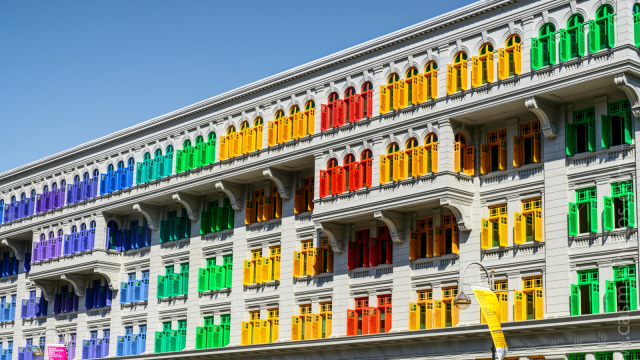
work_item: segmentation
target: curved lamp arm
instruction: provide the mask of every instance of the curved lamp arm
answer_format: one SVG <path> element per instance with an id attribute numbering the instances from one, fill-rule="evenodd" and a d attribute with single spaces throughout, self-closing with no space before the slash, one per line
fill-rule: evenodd
<path id="1" fill-rule="evenodd" d="M 482 264 L 478 262 L 472 262 L 468 264 L 467 264 L 463 270 L 460 276 L 460 292 L 465 292 L 463 291 L 464 281 L 463 283 L 464 276 L 468 268 L 472 265 L 477 265 L 482 269 L 483 269 L 486 275 L 487 275 L 487 279 L 489 287 L 492 291 L 494 291 L 494 287 L 493 278 L 490 274 L 488 270 Z"/>

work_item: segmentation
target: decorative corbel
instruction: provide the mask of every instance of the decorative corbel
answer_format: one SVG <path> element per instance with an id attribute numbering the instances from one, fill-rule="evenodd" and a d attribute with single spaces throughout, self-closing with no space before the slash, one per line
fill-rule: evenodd
<path id="1" fill-rule="evenodd" d="M 84 296 L 86 287 L 87 279 L 86 275 L 75 275 L 67 274 L 69 275 L 62 274 L 64 275 L 60 275 L 60 278 L 68 282 L 73 286 L 75 294 L 78 296 Z"/>
<path id="2" fill-rule="evenodd" d="M 2 245 L 5 246 L 9 248 L 14 252 L 14 256 L 15 256 L 17 260 L 22 261 L 24 260 L 25 247 L 24 244 L 20 243 L 7 239 L 3 239 L 1 242 Z"/>
<path id="3" fill-rule="evenodd" d="M 31 280 L 32 284 L 41 290 L 42 296 L 49 302 L 53 302 L 54 300 L 55 295 L 56 283 L 55 281 L 45 280 Z"/>
<path id="4" fill-rule="evenodd" d="M 457 225 L 460 231 L 471 231 L 471 226 L 472 222 L 466 210 L 470 206 L 466 205 L 463 205 L 448 198 L 440 198 L 440 205 L 445 208 L 446 208 L 452 212 L 456 218 Z"/>
<path id="5" fill-rule="evenodd" d="M 343 238 L 344 231 L 345 227 L 342 225 L 333 224 L 325 223 L 315 223 L 315 230 L 324 233 L 328 238 L 331 246 L 334 253 L 338 253 L 342 254 L 346 249 L 345 242 Z"/>
<path id="6" fill-rule="evenodd" d="M 279 194 L 282 199 L 290 199 L 291 197 L 290 195 L 291 191 L 290 187 L 287 187 L 287 184 L 291 184 L 291 175 L 286 173 L 275 170 L 270 168 L 266 168 L 263 172 L 263 176 L 264 176 L 274 182 L 277 186 Z"/>
<path id="7" fill-rule="evenodd" d="M 242 202 L 242 198 L 237 195 L 242 193 L 241 189 L 228 183 L 221 181 L 217 181 L 214 185 L 216 189 L 222 192 L 229 198 L 232 208 L 236 211 L 242 210 L 243 206 Z"/>
<path id="8" fill-rule="evenodd" d="M 539 118 L 544 136 L 548 138 L 556 138 L 557 136 L 556 121 L 557 117 L 557 110 L 555 105 L 548 104 L 535 97 L 532 97 L 525 99 L 525 106 Z"/>
<path id="9" fill-rule="evenodd" d="M 640 118 L 640 79 L 634 76 L 630 75 L 626 73 L 623 73 L 615 76 L 614 81 L 617 86 L 626 94 L 630 102 L 633 115 L 637 118 Z"/>
<path id="10" fill-rule="evenodd" d="M 94 273 L 99 274 L 105 277 L 109 286 L 109 287 L 112 291 L 116 291 L 120 289 L 119 278 L 119 274 L 116 272 L 112 272 L 104 270 L 98 269 L 94 269 Z"/>
<path id="11" fill-rule="evenodd" d="M 159 229 L 160 210 L 154 206 L 144 205 L 140 203 L 133 204 L 133 210 L 143 215 L 147 221 L 148 225 L 150 229 L 155 230 Z"/>
<path id="12" fill-rule="evenodd" d="M 379 210 L 374 212 L 374 218 L 381 221 L 386 225 L 389 230 L 390 236 L 393 242 L 399 244 L 404 243 L 405 239 L 404 240 L 405 233 L 402 227 L 402 220 L 403 216 L 400 214 L 388 211 L 383 211 Z"/>
<path id="13" fill-rule="evenodd" d="M 197 209 L 196 211 L 194 204 L 197 204 L 198 202 L 196 198 L 183 194 L 177 192 L 172 195 L 172 199 L 183 206 L 186 210 L 188 216 L 191 221 L 199 221 Z"/>

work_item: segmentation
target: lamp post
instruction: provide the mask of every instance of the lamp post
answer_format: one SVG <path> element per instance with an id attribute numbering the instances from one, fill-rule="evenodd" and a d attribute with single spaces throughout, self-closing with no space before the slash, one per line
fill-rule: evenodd
<path id="1" fill-rule="evenodd" d="M 494 269 L 491 270 L 491 274 L 480 262 L 472 262 L 467 264 L 461 273 L 460 278 L 459 287 L 459 291 L 454 300 L 454 305 L 460 310 L 464 310 L 468 309 L 471 304 L 471 300 L 469 296 L 464 293 L 464 276 L 468 268 L 472 265 L 476 265 L 480 267 L 485 273 L 487 277 L 488 285 L 489 289 L 495 292 L 494 283 Z M 492 346 L 491 350 L 492 354 L 492 360 L 496 360 L 496 350 L 495 345 L 492 340 Z"/>
<path id="2" fill-rule="evenodd" d="M 65 351 L 68 351 L 68 340 L 67 335 L 68 337 L 69 333 L 65 334 L 54 328 L 58 335 L 62 335 L 62 336 L 64 340 Z M 41 346 L 39 342 L 38 342 L 37 349 L 33 353 L 34 356 L 44 356 L 44 349 L 41 349 Z M 42 334 L 46 333 L 47 329 L 44 329 L 37 337 L 38 340 L 41 338 Z"/>

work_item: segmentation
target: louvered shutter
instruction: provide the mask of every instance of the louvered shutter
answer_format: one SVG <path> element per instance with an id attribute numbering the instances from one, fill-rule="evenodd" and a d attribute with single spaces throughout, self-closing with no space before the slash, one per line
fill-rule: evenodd
<path id="1" fill-rule="evenodd" d="M 455 142 L 454 147 L 454 172 L 460 172 L 462 164 L 461 163 L 461 146 L 462 146 L 461 142 Z"/>
<path id="2" fill-rule="evenodd" d="M 536 163 L 540 163 L 541 161 L 541 144 L 540 137 L 541 137 L 540 133 L 535 133 L 533 137 L 533 162 Z"/>
<path id="3" fill-rule="evenodd" d="M 499 169 L 502 170 L 506 170 L 507 168 L 507 141 L 505 140 L 501 140 L 499 146 Z"/>
<path id="4" fill-rule="evenodd" d="M 505 50 L 501 48 L 499 49 L 498 50 L 498 75 L 499 79 L 506 79 L 508 76 L 508 65 L 507 54 Z"/>
<path id="5" fill-rule="evenodd" d="M 442 249 L 443 249 L 444 236 L 442 227 L 434 227 L 434 256 L 437 257 L 443 255 Z"/>
<path id="6" fill-rule="evenodd" d="M 481 219 L 481 226 L 482 224 L 481 233 L 481 249 L 489 249 L 491 246 L 491 224 L 489 220 L 487 219 Z"/>
<path id="7" fill-rule="evenodd" d="M 478 57 L 473 56 L 475 57 L 472 57 L 472 87 L 476 87 L 480 85 L 481 85 L 481 75 L 480 63 Z"/>
<path id="8" fill-rule="evenodd" d="M 358 256 L 357 249 L 357 244 L 354 242 L 348 242 L 348 269 L 351 270 L 356 268 L 357 267 L 357 254 Z"/>
<path id="9" fill-rule="evenodd" d="M 268 137 L 267 146 L 272 147 L 270 146 L 274 146 L 277 142 L 277 124 L 273 122 L 268 122 Z"/>
<path id="10" fill-rule="evenodd" d="M 438 94 L 438 75 L 437 70 L 433 70 L 435 71 L 432 71 L 431 80 L 431 97 L 432 99 L 436 99 Z"/>
<path id="11" fill-rule="evenodd" d="M 346 108 L 342 99 L 337 99 L 334 103 L 333 112 L 334 110 L 334 122 L 336 127 L 343 126 L 345 125 L 346 121 L 346 115 L 345 110 Z"/>
<path id="12" fill-rule="evenodd" d="M 468 68 L 467 61 L 463 60 L 460 67 L 461 75 L 460 77 L 461 81 L 461 89 L 464 91 L 468 90 L 469 86 L 468 81 Z"/>
<path id="13" fill-rule="evenodd" d="M 633 142 L 634 137 L 633 120 L 633 116 L 630 111 L 628 111 L 624 113 L 624 142 L 628 144 L 632 144 Z"/>
<path id="14" fill-rule="evenodd" d="M 451 95 L 455 93 L 457 88 L 456 80 L 457 74 L 456 75 L 456 70 L 453 66 L 448 64 L 447 67 L 447 94 Z"/>
<path id="15" fill-rule="evenodd" d="M 532 38 L 531 41 L 532 41 L 531 52 L 531 62 L 532 68 L 533 70 L 537 70 L 541 68 L 542 66 L 542 51 L 540 41 L 536 38 Z"/>
<path id="16" fill-rule="evenodd" d="M 595 21 L 596 20 L 589 20 L 589 50 L 592 54 L 593 53 L 597 52 L 600 48 L 599 49 L 600 43 L 600 32 L 598 31 L 598 27 Z"/>
<path id="17" fill-rule="evenodd" d="M 425 165 L 424 148 L 420 147 L 412 149 L 412 176 L 414 177 L 421 176 L 425 174 Z"/>
<path id="18" fill-rule="evenodd" d="M 542 213 L 540 210 L 536 210 L 533 215 L 534 217 L 534 240 L 537 241 L 542 241 L 543 239 L 543 234 L 542 217 Z"/>
<path id="19" fill-rule="evenodd" d="M 397 110 L 400 108 L 399 103 L 400 103 L 401 89 L 400 91 L 401 81 L 399 80 L 395 82 L 394 82 L 392 86 L 391 103 L 392 101 L 391 107 L 393 110 Z"/>
<path id="20" fill-rule="evenodd" d="M 569 33 L 564 29 L 560 29 L 560 62 L 564 62 L 570 59 L 570 52 L 571 42 L 569 37 Z"/>
<path id="21" fill-rule="evenodd" d="M 508 217 L 505 215 L 499 217 L 499 234 L 500 238 L 499 241 L 499 246 L 504 247 L 508 247 Z"/>
<path id="22" fill-rule="evenodd" d="M 589 287 L 590 293 L 590 297 L 591 313 L 594 314 L 598 314 L 599 312 L 599 303 L 600 299 L 599 288 L 599 284 L 595 282 L 592 282 Z M 536 308 L 536 312 L 538 310 L 537 306 Z M 537 292 L 536 295 L 537 297 Z"/>
<path id="23" fill-rule="evenodd" d="M 521 138 L 517 136 L 513 136 L 513 166 L 516 167 L 520 167 L 523 163 L 523 153 L 522 149 Z"/>
<path id="24" fill-rule="evenodd" d="M 485 144 L 481 144 L 481 162 L 480 166 L 481 170 L 481 174 L 485 175 L 486 173 L 487 175 L 490 171 L 489 164 L 489 159 L 488 146 Z"/>
<path id="25" fill-rule="evenodd" d="M 578 232 L 577 211 L 577 205 L 574 203 L 569 203 L 568 220 L 568 231 L 570 236 L 576 236 Z"/>
<path id="26" fill-rule="evenodd" d="M 320 197 L 322 198 L 328 196 L 329 185 L 328 182 L 329 181 L 327 171 L 321 170 L 320 169 L 320 172 L 319 179 L 320 177 L 319 186 Z"/>
<path id="27" fill-rule="evenodd" d="M 573 124 L 569 123 L 565 123 L 565 137 L 566 143 L 565 147 L 567 156 L 571 156 L 575 154 L 575 139 L 576 141 L 575 132 L 575 127 Z"/>
<path id="28" fill-rule="evenodd" d="M 419 258 L 420 242 L 419 236 L 418 232 L 414 231 L 410 231 L 410 246 L 409 259 L 411 260 L 415 260 Z"/>
<path id="29" fill-rule="evenodd" d="M 571 284 L 570 303 L 570 312 L 571 316 L 576 316 L 581 314 L 580 303 L 580 293 L 579 286 L 577 285 Z"/>
<path id="30" fill-rule="evenodd" d="M 443 302 L 440 300 L 433 300 L 434 306 L 433 313 L 433 328 L 440 328 L 444 327 L 443 324 L 444 320 L 443 307 Z"/>
<path id="31" fill-rule="evenodd" d="M 419 74 L 417 74 L 413 79 L 413 84 L 412 89 L 415 95 L 412 97 L 414 104 L 418 104 L 424 102 L 426 99 L 425 92 L 424 77 Z"/>
<path id="32" fill-rule="evenodd" d="M 322 106 L 321 104 L 321 131 L 325 131 L 329 129 L 330 127 L 330 118 L 329 110 L 328 106 L 323 104 Z"/>
<path id="33" fill-rule="evenodd" d="M 614 281 L 605 281 L 606 285 L 605 304 L 605 310 L 607 313 L 616 312 L 617 310 L 616 285 Z"/>
<path id="34" fill-rule="evenodd" d="M 514 51 L 514 72 L 516 75 L 520 75 L 522 71 L 522 61 L 521 48 L 521 44 L 516 44 L 513 51 Z"/>
<path id="35" fill-rule="evenodd" d="M 521 244 L 525 242 L 526 236 L 526 229 L 524 220 L 524 216 L 520 213 L 515 212 L 517 213 L 514 213 L 514 244 Z"/>
<path id="36" fill-rule="evenodd" d="M 489 83 L 493 83 L 495 78 L 494 71 L 495 64 L 494 63 L 494 54 L 493 52 L 489 52 L 486 59 L 487 67 L 487 82 Z"/>
<path id="37" fill-rule="evenodd" d="M 243 285 L 249 285 L 253 283 L 253 263 L 250 261 L 246 261 L 245 259 L 244 263 L 243 272 Z"/>
<path id="38" fill-rule="evenodd" d="M 591 120 L 589 121 L 588 122 L 588 134 L 587 132 L 588 138 L 588 147 L 589 151 L 594 151 L 596 150 L 595 141 L 596 137 L 595 136 L 595 120 Z"/>
<path id="39" fill-rule="evenodd" d="M 598 231 L 598 217 L 597 204 L 597 200 L 591 200 L 589 204 L 589 214 L 590 232 L 597 233 Z"/>
<path id="40" fill-rule="evenodd" d="M 380 156 L 380 184 L 384 184 L 388 182 L 389 180 L 389 165 L 388 160 L 386 156 Z"/>
<path id="41" fill-rule="evenodd" d="M 438 143 L 434 143 L 431 147 L 431 170 L 434 174 L 438 172 Z"/>
<path id="42" fill-rule="evenodd" d="M 627 215 L 627 222 L 628 220 L 627 226 L 633 228 L 635 227 L 635 203 L 633 194 L 628 194 L 626 199 L 627 203 L 626 205 L 628 210 Z"/>
<path id="43" fill-rule="evenodd" d="M 293 268 L 293 277 L 301 277 L 302 275 L 302 263 L 303 265 L 302 253 L 298 251 L 294 251 Z"/>
<path id="44" fill-rule="evenodd" d="M 259 150 L 262 149 L 263 141 L 263 125 L 258 125 L 254 127 L 255 146 L 255 150 Z M 213 159 L 211 159 L 212 161 L 213 163 Z"/>
<path id="45" fill-rule="evenodd" d="M 475 174 L 475 150 L 474 146 L 468 146 L 464 148 L 465 153 L 464 162 L 464 170 L 466 174 L 470 176 L 474 176 Z"/>
<path id="46" fill-rule="evenodd" d="M 613 48 L 615 43 L 615 30 L 614 15 L 612 14 L 607 17 L 607 22 L 606 27 L 607 25 L 607 31 L 608 41 L 607 43 L 609 48 Z"/>
<path id="47" fill-rule="evenodd" d="M 409 328 L 407 328 L 411 331 L 420 329 L 420 306 L 416 303 L 409 303 Z"/>

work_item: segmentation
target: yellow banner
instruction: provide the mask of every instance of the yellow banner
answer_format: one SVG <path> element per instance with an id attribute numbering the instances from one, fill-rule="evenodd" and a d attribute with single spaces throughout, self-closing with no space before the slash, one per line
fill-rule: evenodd
<path id="1" fill-rule="evenodd" d="M 473 291 L 478 301 L 491 333 L 495 346 L 499 353 L 503 353 L 506 355 L 507 344 L 501 327 L 499 316 L 500 306 L 495 292 L 491 291 L 490 289 L 484 288 L 473 287 Z M 500 351 L 501 348 L 505 350 Z"/>

